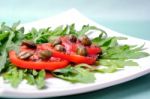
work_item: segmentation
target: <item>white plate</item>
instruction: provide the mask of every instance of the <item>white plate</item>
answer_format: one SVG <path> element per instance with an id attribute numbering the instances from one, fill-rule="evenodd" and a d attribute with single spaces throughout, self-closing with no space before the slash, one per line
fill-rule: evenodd
<path id="1" fill-rule="evenodd" d="M 0 80 L 0 97 L 6 97 L 25 98 L 32 98 L 51 97 L 62 96 L 75 94 L 88 92 L 104 88 L 121 83 L 131 80 L 146 74 L 150 73 L 150 57 L 146 57 L 146 58 L 139 59 L 137 60 L 140 65 L 139 67 L 127 67 L 123 70 L 119 71 L 115 73 L 109 74 L 96 74 L 96 79 L 95 83 L 89 84 L 82 84 L 78 83 L 76 84 L 72 84 L 68 82 L 55 78 L 48 79 L 46 82 L 47 86 L 48 86 L 47 89 L 41 90 L 37 90 L 35 86 L 31 86 L 27 85 L 25 81 L 16 89 L 12 88 L 9 84 L 5 84 L 2 79 L 1 77 Z M 129 41 L 124 41 L 124 43 L 131 44 L 135 44 L 142 45 L 145 41 L 145 47 L 149 49 L 145 50 L 148 52 L 150 52 L 150 41 L 148 41 L 132 37 L 121 34 L 111 30 L 92 21 L 78 12 L 78 11 L 74 9 L 70 9 L 72 10 L 67 11 L 56 16 L 50 18 L 44 19 L 26 24 L 22 25 L 28 30 L 32 28 L 32 27 L 41 28 L 51 26 L 56 27 L 54 26 L 69 24 L 75 23 L 77 27 L 77 29 L 81 27 L 83 25 L 88 24 L 96 26 L 104 30 L 108 33 L 109 36 L 122 36 L 130 38 L 127 40 Z"/>

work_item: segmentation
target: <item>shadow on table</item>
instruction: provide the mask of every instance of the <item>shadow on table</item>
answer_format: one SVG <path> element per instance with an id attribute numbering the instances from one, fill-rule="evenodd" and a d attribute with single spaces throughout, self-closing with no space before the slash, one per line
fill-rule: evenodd
<path id="1" fill-rule="evenodd" d="M 118 99 L 131 97 L 133 94 L 133 96 L 142 93 L 149 91 L 150 93 L 150 74 L 148 74 L 144 76 L 139 78 L 125 83 L 110 87 L 100 90 L 88 93 L 75 95 L 61 97 L 53 98 L 50 99 L 85 99 L 83 98 L 88 99 Z"/>

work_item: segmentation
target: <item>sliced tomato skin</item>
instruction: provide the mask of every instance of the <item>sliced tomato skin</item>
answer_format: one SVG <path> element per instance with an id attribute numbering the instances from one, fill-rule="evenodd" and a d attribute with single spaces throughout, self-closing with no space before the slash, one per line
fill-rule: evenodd
<path id="1" fill-rule="evenodd" d="M 49 61 L 48 62 L 42 61 L 36 62 L 32 61 L 28 61 L 19 59 L 16 55 L 16 52 L 14 51 L 10 51 L 9 54 L 9 58 L 11 62 L 12 63 L 18 67 L 22 68 L 29 69 L 42 70 L 40 69 L 51 70 L 49 71 L 53 70 L 63 68 L 67 66 L 69 62 L 65 60 L 59 61 L 60 62 L 56 61 L 58 62 L 51 61 L 53 62 Z"/>

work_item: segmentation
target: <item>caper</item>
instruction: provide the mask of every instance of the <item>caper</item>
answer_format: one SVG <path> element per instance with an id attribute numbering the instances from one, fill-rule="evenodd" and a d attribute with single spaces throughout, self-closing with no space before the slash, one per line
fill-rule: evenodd
<path id="1" fill-rule="evenodd" d="M 71 34 L 68 36 L 68 37 L 71 42 L 76 42 L 77 41 L 77 37 L 75 35 Z"/>
<path id="2" fill-rule="evenodd" d="M 57 39 L 52 42 L 52 46 L 55 46 L 62 43 L 63 42 L 59 39 Z"/>
<path id="3" fill-rule="evenodd" d="M 36 45 L 33 41 L 29 40 L 24 40 L 22 43 L 22 45 L 25 45 L 30 48 L 36 48 Z"/>
<path id="4" fill-rule="evenodd" d="M 22 59 L 26 59 L 30 58 L 33 54 L 32 52 L 24 51 L 20 52 L 17 56 L 18 56 L 18 58 Z"/>
<path id="5" fill-rule="evenodd" d="M 82 44 L 86 46 L 90 46 L 92 42 L 91 41 L 91 40 L 85 35 L 81 37 L 81 44 Z"/>
<path id="6" fill-rule="evenodd" d="M 39 57 L 42 59 L 47 59 L 51 57 L 52 56 L 52 52 L 48 50 L 44 50 L 39 53 Z"/>
<path id="7" fill-rule="evenodd" d="M 55 48 L 55 50 L 62 52 L 65 52 L 66 51 L 64 47 L 61 45 L 56 45 Z"/>
<path id="8" fill-rule="evenodd" d="M 87 51 L 85 47 L 83 46 L 79 46 L 77 49 L 77 54 L 79 55 L 86 56 L 87 55 Z"/>

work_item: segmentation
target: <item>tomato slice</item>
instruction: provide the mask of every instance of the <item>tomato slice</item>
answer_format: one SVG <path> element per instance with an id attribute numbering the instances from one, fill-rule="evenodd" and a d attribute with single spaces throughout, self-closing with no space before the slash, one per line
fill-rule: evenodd
<path id="1" fill-rule="evenodd" d="M 94 64 L 96 60 L 96 58 L 88 57 L 81 56 L 76 54 L 72 54 L 70 55 L 60 52 L 56 51 L 52 49 L 50 49 L 53 53 L 54 58 L 55 57 L 58 57 L 62 59 L 65 59 L 71 62 L 77 63 L 77 64 L 81 63 Z"/>
<path id="2" fill-rule="evenodd" d="M 10 51 L 9 53 L 9 57 L 10 61 L 18 67 L 28 69 L 34 69 L 39 70 L 43 69 L 48 70 L 53 70 L 63 68 L 67 66 L 68 65 L 68 61 L 64 60 L 58 61 L 46 61 L 48 62 L 44 61 L 35 61 L 37 62 L 32 61 L 22 60 L 18 58 L 15 51 Z"/>
<path id="3" fill-rule="evenodd" d="M 67 51 L 72 52 L 76 52 L 76 51 L 78 47 L 79 46 L 83 45 L 78 41 L 75 43 L 70 42 L 67 38 L 68 37 L 61 37 L 62 43 L 65 47 Z M 91 55 L 95 55 L 100 53 L 101 51 L 100 47 L 97 47 L 93 45 L 89 46 L 85 46 L 86 49 L 89 56 Z"/>
<path id="4" fill-rule="evenodd" d="M 82 63 L 90 64 L 94 64 L 96 60 L 96 57 L 92 56 L 94 57 L 90 57 L 86 56 L 87 57 L 79 55 L 78 55 L 74 53 L 71 53 L 69 54 L 57 51 L 56 50 L 52 48 L 50 43 L 46 43 L 44 44 L 38 45 L 38 48 L 41 49 L 45 50 L 49 50 L 53 53 L 52 56 L 67 60 L 70 62 L 77 63 L 77 64 Z"/>

